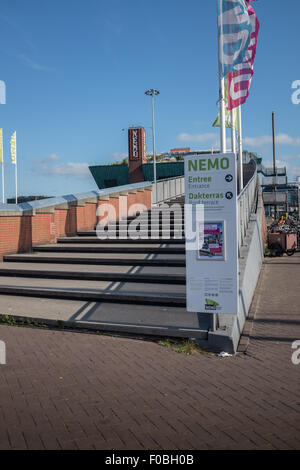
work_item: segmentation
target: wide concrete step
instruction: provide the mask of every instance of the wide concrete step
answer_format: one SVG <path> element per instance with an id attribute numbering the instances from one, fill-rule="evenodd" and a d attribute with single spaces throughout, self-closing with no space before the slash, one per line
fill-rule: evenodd
<path id="1" fill-rule="evenodd" d="M 167 217 L 158 218 L 152 218 L 142 217 L 144 218 L 139 218 L 131 220 L 125 220 L 127 219 L 109 222 L 113 225 L 121 226 L 132 225 L 155 225 L 170 224 L 171 226 L 176 225 L 183 225 L 184 223 L 184 218 L 177 218 L 175 219 Z"/>
<path id="2" fill-rule="evenodd" d="M 180 231 L 175 231 L 175 238 L 174 235 L 174 230 L 166 231 L 168 230 L 157 230 L 157 234 L 149 229 L 139 233 L 134 234 L 138 236 L 137 240 L 139 239 L 144 241 L 144 239 L 151 240 L 159 240 L 159 241 L 167 239 L 178 240 L 184 240 L 185 236 L 184 231 L 178 230 Z M 97 237 L 97 230 L 90 230 L 88 231 L 78 231 L 77 234 L 78 236 L 89 237 L 93 237 L 91 236 Z M 126 236 L 124 236 L 123 230 L 119 231 L 117 227 L 115 233 L 117 239 L 124 240 L 133 240 L 133 238 L 129 236 L 126 230 Z"/>
<path id="3" fill-rule="evenodd" d="M 155 227 L 168 226 L 172 227 L 176 226 L 176 227 L 185 225 L 183 220 L 169 220 L 168 218 L 164 218 L 161 220 L 157 219 L 153 220 L 145 219 L 136 219 L 132 221 L 121 220 L 114 222 L 114 221 L 109 224 L 105 223 L 106 227 L 108 225 L 120 227 L 125 227 L 129 226 L 134 227 Z"/>
<path id="4" fill-rule="evenodd" d="M 14 268 L 14 262 L 9 266 L 11 267 L 0 268 L 0 277 L 20 277 L 44 279 L 68 279 L 80 280 L 103 281 L 133 282 L 159 284 L 176 284 L 185 285 L 186 281 L 185 274 L 159 274 L 151 273 L 153 274 L 133 273 L 111 272 L 88 272 L 83 269 L 81 271 L 75 270 L 66 270 L 66 268 L 59 270 L 40 269 L 30 268 L 24 262 L 22 268 Z"/>
<path id="5" fill-rule="evenodd" d="M 94 330 L 152 335 L 187 337 L 197 337 L 207 339 L 210 323 L 199 325 L 199 317 L 196 313 L 187 312 L 185 307 L 146 305 L 135 304 L 134 308 L 129 304 L 123 304 L 111 302 L 87 302 L 83 300 L 77 300 L 46 298 L 6 295 L 1 295 L 0 308 L 0 314 L 4 315 L 8 313 L 19 319 L 29 318 L 40 323 L 53 325 L 53 322 L 63 321 L 73 327 L 94 329 Z"/>
<path id="6" fill-rule="evenodd" d="M 179 233 L 177 232 L 183 233 L 185 229 L 184 225 L 181 224 L 176 226 L 167 224 L 161 225 L 146 224 L 144 225 L 138 224 L 140 225 L 133 226 L 121 225 L 99 226 L 95 228 L 98 232 L 103 231 L 121 233 L 128 233 L 132 237 L 140 234 L 141 233 L 150 233 L 155 231 L 160 232 L 161 237 L 163 238 L 165 233 L 165 237 L 167 238 L 173 235 L 174 232 Z"/>
<path id="7" fill-rule="evenodd" d="M 172 246 L 165 247 L 144 245 L 136 246 L 123 246 L 109 245 L 101 246 L 98 244 L 92 245 L 62 244 L 51 244 L 47 245 L 44 245 L 33 248 L 33 252 L 46 252 L 81 253 L 113 253 L 118 254 L 130 253 L 163 254 L 185 254 L 185 247 L 177 246 L 172 247 Z"/>
<path id="8" fill-rule="evenodd" d="M 157 284 L 145 283 L 125 282 L 95 281 L 59 279 L 45 279 L 19 278 L 17 284 L 15 278 L 0 276 L 0 294 L 7 295 L 19 295 L 33 297 L 41 297 L 61 299 L 80 300 L 99 302 L 136 303 L 142 305 L 152 305 L 185 306 L 186 302 L 185 297 L 185 286 L 172 284 Z"/>
<path id="9" fill-rule="evenodd" d="M 61 263 L 62 264 L 47 263 L 46 267 L 44 262 L 34 262 L 32 263 L 27 261 L 21 262 L 6 262 L 0 263 L 0 271 L 5 270 L 5 274 L 9 271 L 13 272 L 26 270 L 36 270 L 50 272 L 70 271 L 77 273 L 96 273 L 101 275 L 106 274 L 108 275 L 113 274 L 129 274 L 156 275 L 162 275 L 167 278 L 170 275 L 175 276 L 179 275 L 185 278 L 186 271 L 185 267 L 171 266 L 165 266 L 157 265 L 151 266 L 105 265 L 67 264 Z"/>
<path id="10" fill-rule="evenodd" d="M 180 209 L 176 211 L 160 211 L 152 212 L 154 211 L 144 212 L 143 213 L 136 215 L 130 215 L 121 217 L 120 220 L 134 220 L 135 218 L 142 219 L 140 218 L 150 219 L 155 218 L 153 219 L 158 219 L 166 217 L 168 218 L 175 219 L 173 218 L 180 220 L 184 218 L 184 213 L 185 212 Z"/>
<path id="11" fill-rule="evenodd" d="M 178 245 L 185 245 L 185 239 L 150 239 L 144 239 L 137 243 L 137 241 L 130 238 L 126 239 L 109 239 L 103 240 L 96 238 L 96 232 L 91 236 L 78 236 L 72 237 L 58 238 L 57 241 L 60 244 L 94 244 L 96 243 L 105 246 L 118 244 L 118 246 L 122 246 L 126 249 L 128 245 L 135 246 L 141 246 L 141 244 L 153 245 L 157 247 L 162 247 L 165 245 L 171 246 Z"/>
<path id="12" fill-rule="evenodd" d="M 154 206 L 150 209 L 142 211 L 141 213 L 154 212 L 168 212 L 174 208 L 174 204 L 176 204 L 176 207 L 180 207 L 184 209 L 185 205 L 185 202 L 183 201 L 173 201 L 172 203 L 163 205 L 155 206 Z"/>
<path id="13" fill-rule="evenodd" d="M 57 253 L 50 255 L 42 253 L 35 254 L 26 254 L 8 255 L 4 256 L 4 262 L 22 262 L 41 263 L 70 264 L 93 265 L 104 265 L 127 266 L 154 266 L 185 267 L 185 255 L 154 255 L 132 254 L 128 256 L 120 254 L 95 254 L 91 257 L 89 253 L 72 254 L 74 253 Z"/>

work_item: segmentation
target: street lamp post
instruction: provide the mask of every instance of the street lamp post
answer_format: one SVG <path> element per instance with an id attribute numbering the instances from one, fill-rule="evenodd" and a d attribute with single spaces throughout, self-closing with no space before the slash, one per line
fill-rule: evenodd
<path id="1" fill-rule="evenodd" d="M 154 173 L 155 193 L 155 204 L 157 204 L 157 183 L 156 164 L 156 158 L 155 137 L 155 127 L 154 106 L 154 96 L 156 96 L 160 94 L 159 90 L 151 89 L 145 92 L 146 95 L 152 97 L 152 128 L 153 148 L 153 165 Z"/>

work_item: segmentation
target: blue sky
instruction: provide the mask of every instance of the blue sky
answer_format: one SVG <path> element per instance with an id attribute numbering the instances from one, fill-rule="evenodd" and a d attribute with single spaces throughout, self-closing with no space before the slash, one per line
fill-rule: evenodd
<path id="1" fill-rule="evenodd" d="M 210 127 L 217 114 L 218 84 L 217 69 L 216 0 L 151 0 L 84 0 L 2 0 L 0 8 L 0 30 L 1 80 L 5 81 L 7 89 L 6 105 L 0 105 L 0 124 L 4 133 L 7 197 L 14 194 L 13 166 L 9 162 L 9 140 L 13 130 L 18 133 L 19 194 L 37 194 L 58 195 L 91 190 L 97 188 L 87 169 L 87 165 L 111 163 L 127 155 L 127 133 L 123 129 L 131 125 L 142 125 L 146 127 L 148 148 L 151 152 L 151 100 L 143 94 L 146 89 L 153 87 L 161 91 L 156 103 L 157 152 L 162 152 L 178 146 L 189 146 L 193 149 L 207 149 L 218 144 L 218 131 Z M 290 177 L 300 176 L 300 106 L 292 103 L 292 82 L 300 80 L 299 59 L 299 28 L 300 4 L 298 0 L 259 0 L 253 4 L 261 24 L 254 75 L 248 100 L 243 109 L 244 147 L 261 155 L 265 163 L 272 162 L 271 113 L 276 112 L 277 160 L 287 165 Z"/>

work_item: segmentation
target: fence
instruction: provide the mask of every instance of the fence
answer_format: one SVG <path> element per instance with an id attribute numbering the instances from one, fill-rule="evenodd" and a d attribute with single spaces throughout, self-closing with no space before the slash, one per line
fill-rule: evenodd
<path id="1" fill-rule="evenodd" d="M 248 226 L 250 219 L 251 213 L 255 212 L 257 203 L 258 191 L 258 184 L 259 184 L 257 172 L 257 170 L 239 195 L 238 198 L 238 219 L 239 223 L 238 232 L 238 247 L 240 252 L 241 245 L 243 246 L 247 231 Z"/>
<path id="2" fill-rule="evenodd" d="M 251 213 L 255 212 L 256 208 L 258 193 L 258 183 L 259 185 L 257 170 L 255 170 L 254 174 L 238 197 L 238 221 L 239 225 L 238 232 L 239 250 L 244 243 L 250 219 Z M 180 176 L 172 179 L 162 180 L 157 182 L 157 203 L 170 200 L 175 197 L 184 195 L 185 187 L 184 176 Z M 153 183 L 152 202 L 155 203 L 155 192 L 154 185 Z"/>
<path id="3" fill-rule="evenodd" d="M 270 176 L 268 177 L 263 177 L 262 180 L 262 186 L 286 185 L 287 183 L 287 176 Z"/>
<path id="4" fill-rule="evenodd" d="M 272 191 L 274 192 L 264 192 L 263 195 L 263 200 L 266 205 L 277 205 L 286 204 L 288 201 L 288 192 L 284 191 L 276 192 Z"/>
<path id="5" fill-rule="evenodd" d="M 155 185 L 153 183 L 152 201 L 155 205 L 163 202 L 168 201 L 176 197 L 184 195 L 185 191 L 185 187 L 184 176 L 178 176 L 180 177 L 171 178 L 157 181 L 157 202 L 156 197 Z"/>
<path id="6" fill-rule="evenodd" d="M 165 201 L 170 201 L 174 198 L 184 195 L 185 190 L 184 175 L 173 178 L 157 181 L 157 202 L 154 182 L 146 182 L 118 187 L 87 193 L 71 195 L 19 204 L 0 204 L 0 259 L 3 254 L 31 250 L 32 246 L 44 243 L 55 243 L 57 237 L 72 235 L 76 234 L 78 230 L 92 229 L 97 221 L 96 210 L 99 205 L 108 202 L 116 207 L 116 216 L 121 218 L 124 214 L 119 210 L 121 198 L 126 199 L 127 204 L 144 204 L 149 210 L 152 204 L 159 204 Z M 239 248 L 243 245 L 251 214 L 255 209 L 257 198 L 257 170 L 238 197 L 239 243 Z"/>
<path id="7" fill-rule="evenodd" d="M 286 167 L 280 167 L 282 168 L 275 167 L 275 173 L 273 168 L 267 168 L 263 165 L 262 164 L 258 164 L 257 167 L 257 171 L 261 173 L 265 176 L 267 177 L 270 176 L 286 176 Z"/>
<path id="8" fill-rule="evenodd" d="M 114 207 L 116 219 L 127 215 L 127 210 L 131 205 L 138 204 L 150 209 L 152 204 L 152 182 L 144 182 L 135 184 L 106 189 L 87 193 L 75 194 L 18 204 L 0 204 L 0 261 L 4 254 L 31 251 L 33 246 L 47 243 L 55 243 L 58 237 L 72 236 L 81 230 L 93 230 L 98 221 L 97 212 L 99 206 L 108 204 Z"/>

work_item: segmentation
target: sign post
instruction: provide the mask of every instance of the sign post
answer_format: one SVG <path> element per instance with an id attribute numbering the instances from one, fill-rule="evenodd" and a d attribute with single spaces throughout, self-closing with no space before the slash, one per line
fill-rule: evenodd
<path id="1" fill-rule="evenodd" d="M 146 151 L 146 133 L 144 127 L 137 127 L 133 128 L 128 128 L 128 152 L 129 160 L 128 158 L 129 170 L 129 180 L 130 184 L 140 182 L 144 180 L 143 174 L 142 165 L 147 162 Z"/>
<path id="2" fill-rule="evenodd" d="M 185 157 L 185 192 L 186 214 L 186 255 L 187 311 L 196 312 L 238 315 L 238 242 L 237 219 L 237 191 L 236 158 L 234 153 L 226 153 L 222 154 L 193 155 Z M 203 214 L 200 218 L 197 214 Z"/>

